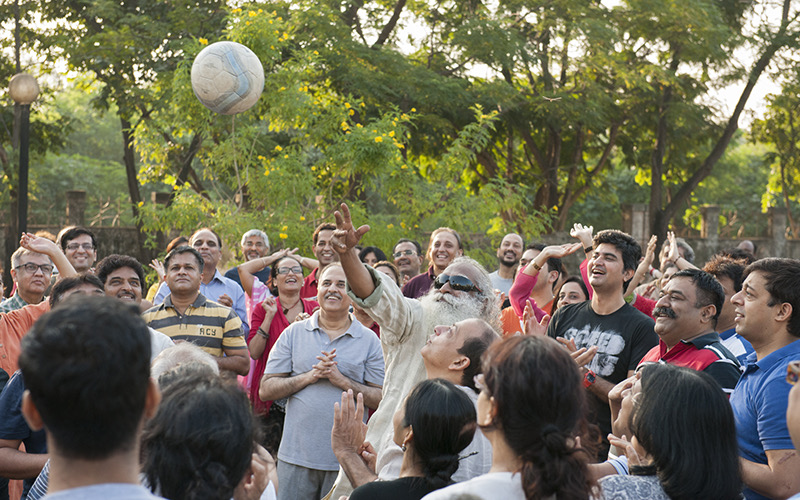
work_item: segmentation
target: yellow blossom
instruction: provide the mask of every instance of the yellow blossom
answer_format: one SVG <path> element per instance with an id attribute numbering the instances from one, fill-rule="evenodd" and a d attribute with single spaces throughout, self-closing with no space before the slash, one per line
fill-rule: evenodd
<path id="1" fill-rule="evenodd" d="M 407 165 L 406 166 L 405 164 L 401 166 L 401 169 L 405 169 L 404 170 L 408 168 Z"/>
<path id="2" fill-rule="evenodd" d="M 352 116 L 356 113 L 355 112 L 353 109 L 350 109 L 348 112 L 349 115 Z"/>
<path id="3" fill-rule="evenodd" d="M 380 136 L 378 136 L 374 138 L 375 142 L 378 143 L 382 142 L 383 140 L 384 139 Z"/>
<path id="4" fill-rule="evenodd" d="M 361 102 L 360 105 L 360 107 L 363 107 L 361 108 L 365 107 L 365 103 Z"/>
<path id="5" fill-rule="evenodd" d="M 281 229 L 281 231 L 286 231 L 288 230 L 288 226 L 286 225 L 284 225 Z"/>
<path id="6" fill-rule="evenodd" d="M 264 156 L 260 155 L 258 155 L 257 158 L 258 160 L 262 160 L 262 161 L 266 159 Z"/>
<path id="7" fill-rule="evenodd" d="M 278 145 L 275 147 L 275 151 L 279 152 L 282 151 L 283 148 L 279 145 Z"/>
<path id="8" fill-rule="evenodd" d="M 319 55 L 319 52 L 315 50 L 313 52 L 314 55 Z"/>
<path id="9" fill-rule="evenodd" d="M 231 11 L 234 13 L 238 13 L 242 11 L 242 9 L 240 8 L 236 8 Z"/>
<path id="10" fill-rule="evenodd" d="M 311 169 L 312 171 L 316 171 L 317 166 L 316 168 L 316 166 L 311 166 Z"/>
<path id="11" fill-rule="evenodd" d="M 248 13 L 249 17 L 256 17 L 257 15 L 257 13 L 253 11 L 249 11 Z"/>
<path id="12" fill-rule="evenodd" d="M 304 221 L 306 220 L 304 216 L 301 215 L 300 217 L 300 221 Z"/>
<path id="13" fill-rule="evenodd" d="M 406 229 L 406 225 L 405 222 L 401 222 L 400 224 L 403 229 Z"/>
<path id="14" fill-rule="evenodd" d="M 139 207 L 141 207 L 145 204 L 144 203 L 143 201 L 139 201 L 138 204 Z"/>
<path id="15" fill-rule="evenodd" d="M 389 137 L 393 137 L 395 136 L 395 132 L 394 131 L 390 131 L 388 134 Z"/>
<path id="16" fill-rule="evenodd" d="M 204 38 L 199 38 L 198 40 L 200 44 L 204 45 L 208 45 L 208 40 Z"/>
<path id="17" fill-rule="evenodd" d="M 248 26 L 251 24 L 250 21 L 246 21 L 245 25 L 246 24 Z"/>
<path id="18" fill-rule="evenodd" d="M 262 9 L 258 9 L 258 13 L 263 13 L 263 10 Z"/>
<path id="19" fill-rule="evenodd" d="M 348 130 L 349 126 L 347 122 L 345 121 L 344 120 L 341 124 L 341 128 L 344 130 Z"/>
<path id="20" fill-rule="evenodd" d="M 358 128 L 362 128 L 362 125 L 359 123 L 357 123 L 356 126 Z"/>
<path id="21" fill-rule="evenodd" d="M 285 157 L 283 158 L 288 159 L 289 157 L 289 155 L 287 154 L 283 156 Z"/>
<path id="22" fill-rule="evenodd" d="M 270 172 L 269 168 L 268 170 L 267 168 L 264 173 L 265 176 L 268 176 Z"/>
<path id="23" fill-rule="evenodd" d="M 414 108 L 412 107 L 410 111 L 410 112 L 414 113 L 412 112 L 416 112 L 416 108 Z"/>
<path id="24" fill-rule="evenodd" d="M 285 233 L 280 233 L 279 235 L 280 239 L 287 239 L 288 237 L 289 236 Z"/>
<path id="25" fill-rule="evenodd" d="M 387 229 L 393 229 L 394 227 L 394 225 L 392 224 L 388 224 L 387 227 Z"/>
<path id="26" fill-rule="evenodd" d="M 350 107 L 351 109 L 351 105 L 349 103 L 345 102 L 344 105 L 345 107 L 349 109 Z"/>

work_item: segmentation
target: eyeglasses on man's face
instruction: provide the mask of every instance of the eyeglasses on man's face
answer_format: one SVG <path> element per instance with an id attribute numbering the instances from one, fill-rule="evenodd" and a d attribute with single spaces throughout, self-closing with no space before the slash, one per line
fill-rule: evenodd
<path id="1" fill-rule="evenodd" d="M 15 267 L 15 269 L 23 269 L 30 274 L 34 274 L 37 270 L 41 270 L 43 274 L 47 275 L 51 274 L 53 270 L 53 266 L 49 264 L 42 264 L 40 265 L 32 263 L 26 263 Z"/>

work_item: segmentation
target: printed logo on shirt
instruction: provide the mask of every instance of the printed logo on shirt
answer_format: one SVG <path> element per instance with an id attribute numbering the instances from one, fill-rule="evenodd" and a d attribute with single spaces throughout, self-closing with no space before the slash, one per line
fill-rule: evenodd
<path id="1" fill-rule="evenodd" d="M 626 343 L 625 338 L 619 333 L 613 330 L 609 331 L 602 330 L 597 327 L 592 328 L 592 324 L 588 324 L 581 328 L 571 327 L 566 330 L 563 338 L 570 339 L 574 339 L 575 343 L 578 348 L 588 347 L 596 345 L 598 348 L 598 352 L 587 367 L 593 371 L 598 375 L 602 377 L 608 377 L 612 375 L 619 360 L 619 354 L 624 350 Z"/>

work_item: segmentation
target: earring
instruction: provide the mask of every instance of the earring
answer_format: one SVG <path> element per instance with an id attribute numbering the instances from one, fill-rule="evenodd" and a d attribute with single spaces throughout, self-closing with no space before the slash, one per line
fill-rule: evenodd
<path id="1" fill-rule="evenodd" d="M 401 449 L 404 453 L 407 449 L 407 446 L 404 444 L 401 445 Z"/>

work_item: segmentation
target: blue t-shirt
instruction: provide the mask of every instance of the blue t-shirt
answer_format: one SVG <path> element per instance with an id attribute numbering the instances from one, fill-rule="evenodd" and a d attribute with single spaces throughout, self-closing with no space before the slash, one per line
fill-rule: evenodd
<path id="1" fill-rule="evenodd" d="M 754 352 L 754 350 L 750 342 L 739 335 L 735 332 L 735 328 L 732 328 L 719 333 L 723 345 L 733 354 L 734 354 L 742 367 L 746 366 L 746 360 L 748 356 Z"/>
<path id="2" fill-rule="evenodd" d="M 0 395 L 0 439 L 11 440 L 21 440 L 25 445 L 26 453 L 37 454 L 47 453 L 46 435 L 44 430 L 32 431 L 25 420 L 21 412 L 22 395 L 26 389 L 22 374 L 18 369 L 8 382 Z M 23 498 L 26 496 L 36 477 L 24 479 Z"/>
<path id="3" fill-rule="evenodd" d="M 789 392 L 792 386 L 786 381 L 787 366 L 789 362 L 800 359 L 800 340 L 797 340 L 757 361 L 755 352 L 747 357 L 744 371 L 730 398 L 736 425 L 740 457 L 758 464 L 767 464 L 766 450 L 794 449 L 786 423 L 786 413 Z M 746 499 L 750 500 L 767 498 L 745 487 L 743 492 Z"/>

